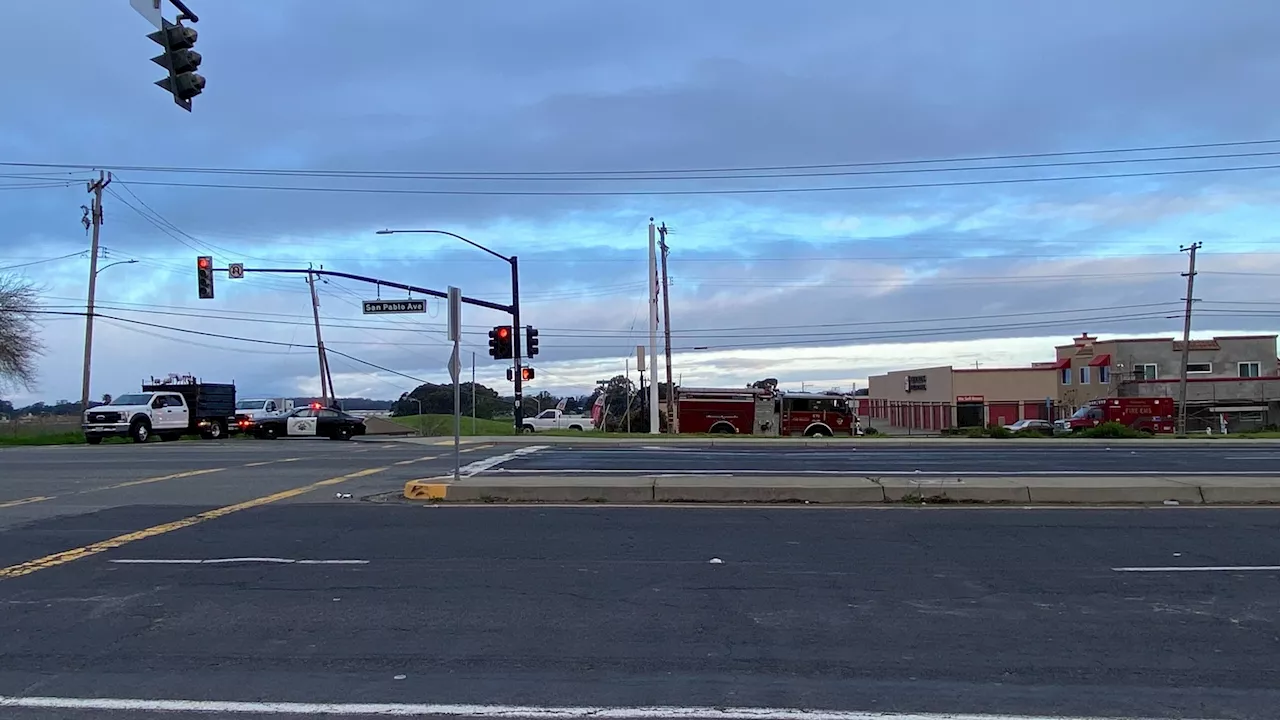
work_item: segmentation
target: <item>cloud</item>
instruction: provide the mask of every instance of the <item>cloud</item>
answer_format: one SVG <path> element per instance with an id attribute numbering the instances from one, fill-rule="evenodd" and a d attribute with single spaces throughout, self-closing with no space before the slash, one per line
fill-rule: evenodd
<path id="1" fill-rule="evenodd" d="M 637 344 L 647 344 L 646 225 L 651 216 L 671 226 L 672 334 L 679 371 L 689 382 L 738 384 L 766 374 L 789 382 L 839 382 L 952 356 L 994 363 L 1043 360 L 1054 342 L 1079 332 L 1158 332 L 1176 328 L 1185 262 L 1177 246 L 1204 239 L 1198 327 L 1259 332 L 1275 327 L 1276 185 L 1273 171 L 1198 173 L 1202 170 L 1277 164 L 1278 144 L 946 163 L 931 160 L 1268 139 L 1274 134 L 1275 98 L 1259 91 L 1280 54 L 1270 35 L 1280 8 L 1258 3 L 1219 8 L 1188 0 L 1073 3 L 1050 10 L 1011 0 L 963 6 L 939 0 L 906 10 L 830 0 L 800 3 L 783 14 L 764 0 L 608 4 L 566 0 L 533 4 L 384 2 L 378 10 L 282 0 L 205 9 L 198 27 L 208 87 L 188 116 L 158 91 L 148 24 L 124 5 L 86 3 L 60 28 L 61 52 L 44 54 L 44 4 L 13 1 L 0 10 L 0 63 L 30 68 L 5 84 L 13 111 L 0 118 L 0 161 L 112 167 L 103 235 L 107 259 L 140 261 L 103 271 L 100 300 L 118 317 L 295 345 L 291 348 L 102 322 L 95 351 L 95 389 L 130 386 L 144 375 L 181 371 L 234 380 L 256 392 L 290 392 L 316 383 L 307 290 L 296 277 L 219 278 L 217 301 L 194 300 L 192 255 L 295 270 L 309 263 L 507 302 L 510 290 L 503 263 L 443 237 L 372 235 L 384 227 L 448 229 L 521 258 L 525 320 L 543 329 L 537 388 L 580 388 L 620 369 Z M 0 268 L 44 260 L 87 248 L 80 220 L 88 168 L 0 166 Z M 327 341 L 335 349 L 414 377 L 441 379 L 447 354 L 438 315 L 372 322 L 351 305 L 379 291 L 341 280 L 320 286 Z M 74 395 L 78 386 L 79 320 L 50 320 L 39 397 Z M 84 294 L 85 260 L 64 260 L 17 268 L 50 284 L 46 307 L 73 312 Z M 338 389 L 391 397 L 414 381 L 334 356 Z M 500 315 L 468 310 L 469 348 L 479 352 L 478 375 L 496 384 L 503 373 L 485 360 L 484 333 Z M 294 169 L 293 175 L 178 171 L 193 168 Z M 1042 178 L 1163 172 L 1190 174 L 1046 182 Z M 768 191 L 751 194 L 663 195 L 721 190 Z M 774 171 L 709 172 L 760 166 L 788 166 Z"/>

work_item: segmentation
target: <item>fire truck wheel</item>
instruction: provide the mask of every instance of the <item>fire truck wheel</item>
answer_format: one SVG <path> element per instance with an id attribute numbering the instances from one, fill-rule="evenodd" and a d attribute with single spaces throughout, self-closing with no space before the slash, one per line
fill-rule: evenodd
<path id="1" fill-rule="evenodd" d="M 832 434 L 826 427 L 812 427 L 805 433 L 809 437 L 828 437 Z"/>

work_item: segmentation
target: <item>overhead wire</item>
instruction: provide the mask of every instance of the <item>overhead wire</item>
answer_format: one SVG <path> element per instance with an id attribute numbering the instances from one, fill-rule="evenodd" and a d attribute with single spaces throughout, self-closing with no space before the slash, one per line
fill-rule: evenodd
<path id="1" fill-rule="evenodd" d="M 797 164 L 671 169 L 498 171 L 427 171 L 433 174 L 465 176 L 476 175 L 517 176 L 579 175 L 586 176 L 597 175 L 761 172 L 916 165 L 924 164 L 960 163 L 1059 157 L 1170 151 L 1271 145 L 1280 143 L 1280 138 L 1142 146 L 1121 148 L 996 154 L 887 161 L 868 161 L 810 164 Z M 109 168 L 116 172 L 123 171 L 214 174 L 285 174 L 307 176 L 351 176 L 412 174 L 416 171 L 333 170 L 208 167 L 161 165 L 117 165 L 3 161 L 0 166 L 76 170 L 91 170 Z"/>
<path id="2" fill-rule="evenodd" d="M 1280 164 L 1132 172 L 1041 177 L 998 178 L 951 181 L 822 186 L 661 190 L 502 190 L 342 187 L 232 183 L 158 181 L 132 181 L 136 185 L 178 188 L 359 194 L 426 196 L 564 197 L 683 196 L 713 196 L 817 193 L 1007 185 L 1018 184 L 1179 176 L 1280 169 Z"/>

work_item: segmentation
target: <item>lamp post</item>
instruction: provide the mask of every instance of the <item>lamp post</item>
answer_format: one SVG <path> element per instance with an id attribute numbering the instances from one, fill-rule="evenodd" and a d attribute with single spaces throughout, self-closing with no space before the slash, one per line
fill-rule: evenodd
<path id="1" fill-rule="evenodd" d="M 98 275 L 106 269 L 117 265 L 137 263 L 135 259 L 111 262 L 100 267 L 96 267 L 96 261 L 92 263 L 90 285 L 87 304 L 85 341 L 82 377 L 81 409 L 82 413 L 88 409 L 90 389 L 93 333 L 93 324 L 96 305 L 95 300 L 96 280 Z"/>
<path id="2" fill-rule="evenodd" d="M 514 372 L 513 376 L 515 400 L 513 413 L 515 431 L 520 434 L 523 430 L 523 388 L 522 365 L 522 337 L 523 329 L 520 318 L 518 258 L 514 256 L 506 256 L 458 234 L 449 231 L 430 229 L 384 229 L 375 232 L 380 235 L 407 234 L 433 234 L 452 237 L 493 256 L 509 264 L 511 272 L 512 301 L 509 310 L 512 316 L 512 343 Z"/>

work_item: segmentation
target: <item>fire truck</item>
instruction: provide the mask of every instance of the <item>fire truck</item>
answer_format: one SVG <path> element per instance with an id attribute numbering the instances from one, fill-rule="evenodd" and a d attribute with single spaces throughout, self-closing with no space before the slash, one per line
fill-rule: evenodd
<path id="1" fill-rule="evenodd" d="M 1151 398 L 1110 398 L 1095 400 L 1081 407 L 1070 416 L 1055 423 L 1055 429 L 1059 432 L 1075 432 L 1095 427 L 1107 422 L 1116 422 L 1140 431 L 1155 433 L 1176 433 L 1175 400 L 1164 396 Z"/>
<path id="2" fill-rule="evenodd" d="M 799 436 L 820 437 L 853 435 L 855 426 L 855 406 L 852 396 L 841 394 L 790 392 L 764 388 L 682 388 L 676 388 L 676 430 L 680 433 L 742 434 L 768 436 Z"/>

